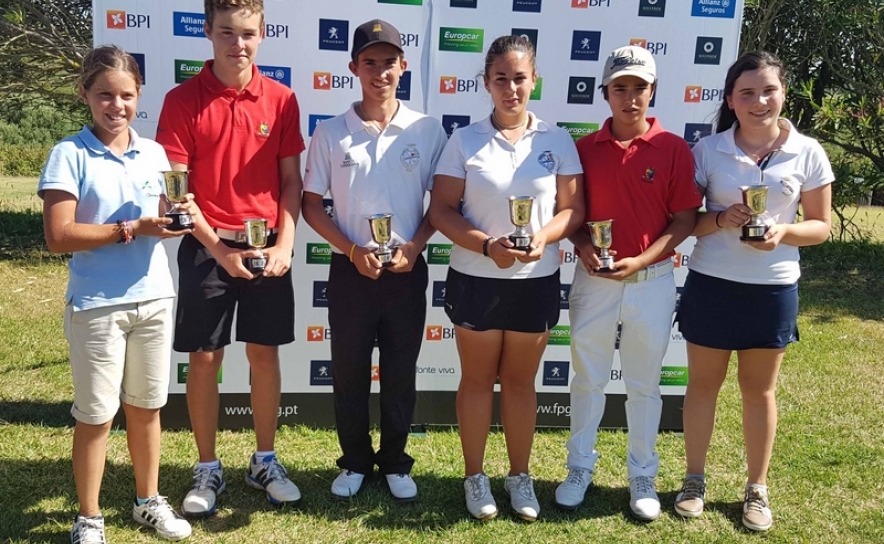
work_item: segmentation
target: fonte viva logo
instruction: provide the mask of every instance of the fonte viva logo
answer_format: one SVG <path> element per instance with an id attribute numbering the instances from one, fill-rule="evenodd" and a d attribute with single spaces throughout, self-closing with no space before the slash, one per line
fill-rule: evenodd
<path id="1" fill-rule="evenodd" d="M 565 122 L 556 122 L 557 126 L 565 129 L 571 136 L 574 141 L 576 141 L 584 136 L 599 130 L 599 123 L 587 123 Z"/>
<path id="2" fill-rule="evenodd" d="M 306 260 L 306 264 L 330 264 L 332 252 L 330 244 L 326 243 L 307 243 Z"/>
<path id="3" fill-rule="evenodd" d="M 557 325 L 550 330 L 550 334 L 548 340 L 548 345 L 570 345 L 570 326 L 562 325 Z"/>
<path id="4" fill-rule="evenodd" d="M 480 53 L 483 51 L 484 37 L 484 29 L 449 27 L 441 27 L 439 38 L 439 50 L 444 51 L 467 52 L 476 52 Z"/>
<path id="5" fill-rule="evenodd" d="M 427 260 L 428 264 L 433 264 L 448 265 L 449 263 L 452 244 L 428 244 L 428 255 Z"/>

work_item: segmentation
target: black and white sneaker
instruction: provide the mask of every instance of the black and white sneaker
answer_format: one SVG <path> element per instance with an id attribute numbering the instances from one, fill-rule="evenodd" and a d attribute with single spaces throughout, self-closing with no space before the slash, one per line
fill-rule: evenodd
<path id="1" fill-rule="evenodd" d="M 258 462 L 253 454 L 250 461 L 250 468 L 246 475 L 246 483 L 252 487 L 265 491 L 268 501 L 275 506 L 296 504 L 302 499 L 299 489 L 287 476 L 287 471 L 274 455 L 266 458 Z"/>
<path id="2" fill-rule="evenodd" d="M 78 515 L 70 532 L 70 540 L 71 544 L 107 544 L 104 529 L 104 519 L 101 515 L 94 517 L 85 517 Z"/>
<path id="3" fill-rule="evenodd" d="M 164 496 L 157 495 L 148 498 L 147 502 L 142 505 L 133 504 L 133 519 L 140 524 L 155 529 L 161 538 L 176 541 L 186 538 L 191 535 L 192 530 L 190 524 L 171 507 Z"/>
<path id="4" fill-rule="evenodd" d="M 217 496 L 225 489 L 226 485 L 223 475 L 223 469 L 220 465 L 216 468 L 209 468 L 196 465 L 193 470 L 193 485 L 182 502 L 182 510 L 184 515 L 188 517 L 207 517 L 213 515 L 217 508 Z"/>

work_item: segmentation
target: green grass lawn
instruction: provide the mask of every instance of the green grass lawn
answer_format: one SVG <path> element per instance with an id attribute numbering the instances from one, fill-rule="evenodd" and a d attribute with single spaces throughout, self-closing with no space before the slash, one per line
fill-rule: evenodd
<path id="1" fill-rule="evenodd" d="M 420 489 L 420 501 L 407 507 L 393 503 L 384 486 L 373 482 L 352 502 L 334 502 L 328 493 L 339 451 L 335 432 L 298 427 L 280 429 L 276 448 L 305 497 L 301 507 L 277 510 L 241 481 L 255 438 L 250 431 L 220 433 L 219 450 L 227 469 L 228 486 L 215 519 L 195 523 L 191 543 L 284 542 L 315 543 L 416 542 L 514 543 L 518 542 L 725 543 L 751 542 L 864 543 L 884 542 L 884 431 L 884 364 L 884 247 L 879 230 L 874 243 L 829 243 L 803 252 L 801 342 L 790 348 L 782 370 L 778 395 L 780 428 L 769 478 L 775 525 L 765 536 L 748 533 L 740 524 L 741 495 L 745 474 L 736 376 L 730 376 L 721 394 L 716 432 L 710 452 L 708 510 L 700 520 L 684 521 L 674 514 L 671 505 L 685 468 L 681 435 L 661 433 L 658 444 L 661 466 L 658 485 L 665 512 L 654 524 L 637 523 L 629 516 L 625 432 L 601 432 L 598 449 L 603 453 L 586 505 L 571 515 L 556 510 L 551 502 L 556 484 L 567 474 L 564 466 L 566 431 L 545 431 L 537 433 L 532 467 L 542 508 L 541 519 L 533 525 L 519 521 L 507 512 L 502 486 L 506 451 L 500 431 L 490 435 L 487 467 L 502 514 L 488 524 L 470 521 L 463 505 L 461 451 L 456 431 L 434 429 L 410 441 L 409 452 L 418 460 L 413 473 Z M 0 543 L 64 543 L 77 507 L 70 460 L 73 421 L 68 412 L 73 392 L 61 322 L 67 272 L 62 258 L 50 255 L 40 245 L 42 226 L 34 181 L 0 177 Z M 130 511 L 134 490 L 124 433 L 114 432 L 109 443 L 107 469 L 101 498 L 110 542 L 157 542 L 157 537 L 134 524 Z M 190 432 L 164 432 L 160 489 L 177 506 L 189 487 L 195 448 Z M 871 229 L 884 225 L 881 209 L 862 209 Z"/>

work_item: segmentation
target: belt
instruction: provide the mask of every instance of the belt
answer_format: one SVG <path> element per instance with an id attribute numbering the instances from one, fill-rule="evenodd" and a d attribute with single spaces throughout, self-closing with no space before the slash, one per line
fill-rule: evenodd
<path id="1" fill-rule="evenodd" d="M 237 243 L 246 243 L 246 234 L 244 230 L 233 230 L 221 228 L 213 228 L 219 238 L 230 241 L 233 241 Z M 272 229 L 267 229 L 267 236 L 270 236 L 278 232 L 277 227 Z"/>
<path id="2" fill-rule="evenodd" d="M 662 277 L 672 273 L 674 269 L 674 264 L 671 258 L 649 266 L 622 280 L 625 283 L 635 283 Z"/>

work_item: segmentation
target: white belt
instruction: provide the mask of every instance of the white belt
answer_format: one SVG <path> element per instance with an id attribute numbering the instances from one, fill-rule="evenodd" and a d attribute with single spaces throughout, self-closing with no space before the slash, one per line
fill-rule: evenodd
<path id="1" fill-rule="evenodd" d="M 246 243 L 246 234 L 244 230 L 233 230 L 221 228 L 215 228 L 214 230 L 219 238 L 230 241 L 233 241 L 237 243 Z M 278 229 L 275 228 L 271 229 L 267 229 L 267 237 L 277 233 Z"/>
<path id="2" fill-rule="evenodd" d="M 649 266 L 622 280 L 625 283 L 635 283 L 662 277 L 672 273 L 674 269 L 674 264 L 671 258 Z"/>

